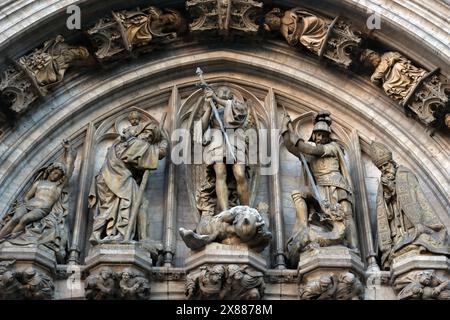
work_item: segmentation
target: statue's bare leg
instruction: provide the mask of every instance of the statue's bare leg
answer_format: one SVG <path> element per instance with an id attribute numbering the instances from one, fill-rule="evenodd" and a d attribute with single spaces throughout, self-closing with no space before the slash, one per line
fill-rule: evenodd
<path id="1" fill-rule="evenodd" d="M 249 205 L 249 197 L 248 184 L 245 173 L 245 165 L 243 164 L 234 164 L 233 167 L 233 173 L 236 181 L 237 187 L 238 196 L 239 196 L 240 205 Z"/>
<path id="2" fill-rule="evenodd" d="M 20 221 L 15 227 L 12 231 L 12 233 L 23 231 L 27 225 L 38 220 L 42 219 L 44 216 L 42 210 L 36 210 L 36 209 L 30 211 L 21 218 Z"/>
<path id="3" fill-rule="evenodd" d="M 358 240 L 357 236 L 356 227 L 353 216 L 352 205 L 349 201 L 345 200 L 340 202 L 340 203 L 345 214 L 346 234 L 346 238 L 347 242 L 352 249 L 358 249 Z"/>
<path id="4" fill-rule="evenodd" d="M 215 163 L 214 168 L 216 176 L 216 187 L 217 203 L 220 211 L 228 210 L 228 187 L 226 181 L 227 176 L 226 169 L 226 164 L 222 163 Z"/>
<path id="5" fill-rule="evenodd" d="M 24 207 L 19 207 L 21 208 L 17 208 L 13 216 L 9 222 L 0 230 L 0 239 L 5 237 L 11 233 L 20 222 L 22 218 L 29 211 Z"/>
<path id="6" fill-rule="evenodd" d="M 299 231 L 299 230 L 307 227 L 308 212 L 308 208 L 307 204 L 305 200 L 305 195 L 300 191 L 296 190 L 292 192 L 291 197 L 292 197 L 296 212 L 296 222 L 295 224 L 293 233 Z"/>

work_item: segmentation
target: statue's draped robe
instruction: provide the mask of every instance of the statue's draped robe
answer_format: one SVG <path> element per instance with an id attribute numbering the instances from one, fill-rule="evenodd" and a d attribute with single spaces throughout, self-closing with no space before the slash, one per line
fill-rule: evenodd
<path id="1" fill-rule="evenodd" d="M 409 169 L 400 166 L 397 170 L 395 181 L 396 181 L 395 188 L 396 196 L 393 202 L 387 203 L 385 199 L 382 184 L 379 185 L 377 197 L 377 215 L 378 241 L 379 247 L 382 253 L 382 267 L 388 267 L 393 256 L 400 250 L 409 245 L 414 245 L 421 246 L 431 253 L 439 254 L 450 255 L 450 244 L 448 235 L 445 227 L 440 221 L 420 186 L 416 177 Z M 416 228 L 420 224 L 429 230 L 421 233 Z M 397 214 L 403 221 L 403 228 L 398 222 L 395 217 Z"/>
<path id="2" fill-rule="evenodd" d="M 163 140 L 157 144 L 151 144 L 144 140 L 139 138 L 132 138 L 125 142 L 116 141 L 108 150 L 105 162 L 95 180 L 95 191 L 91 187 L 90 201 L 96 202 L 98 199 L 98 208 L 99 212 L 94 221 L 93 232 L 91 240 L 98 241 L 107 236 L 115 236 L 120 234 L 122 240 L 126 232 L 134 205 L 138 205 L 136 200 L 139 188 L 131 170 L 154 170 L 157 168 L 160 152 L 165 152 L 167 145 L 167 141 Z M 143 127 L 143 132 L 147 128 Z M 134 231 L 130 234 L 134 235 Z"/>
<path id="3" fill-rule="evenodd" d="M 317 54 L 319 53 L 327 33 L 328 28 L 326 21 L 312 13 L 299 9 L 292 9 L 294 10 L 287 11 L 285 17 L 283 17 L 283 28 L 287 28 L 287 35 L 292 38 L 292 41 L 288 40 L 291 45 L 295 45 L 297 41 L 311 51 Z"/>
<path id="4" fill-rule="evenodd" d="M 411 64 L 411 62 L 396 52 L 388 52 L 382 55 L 380 64 L 379 64 L 371 78 L 372 82 L 376 82 L 382 80 L 384 90 L 388 96 L 396 100 L 401 101 L 405 99 L 413 88 L 426 73 L 425 70 L 418 68 Z"/>

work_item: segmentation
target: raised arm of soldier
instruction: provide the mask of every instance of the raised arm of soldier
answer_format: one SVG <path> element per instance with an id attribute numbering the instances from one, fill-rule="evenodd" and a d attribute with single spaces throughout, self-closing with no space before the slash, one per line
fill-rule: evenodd
<path id="1" fill-rule="evenodd" d="M 202 128 L 203 134 L 207 130 L 210 124 L 210 122 L 212 111 L 211 102 L 214 94 L 212 90 L 210 89 L 205 89 L 205 96 L 203 108 L 203 112 L 204 112 L 201 119 L 202 123 Z"/>
<path id="2" fill-rule="evenodd" d="M 316 143 L 317 139 L 323 139 L 323 136 L 315 137 L 316 146 L 311 145 L 305 142 L 297 136 L 293 130 L 291 123 L 292 121 L 289 115 L 285 114 L 282 125 L 282 131 L 281 133 L 283 137 L 284 143 L 289 152 L 298 157 L 299 157 L 301 153 L 315 156 L 320 157 L 324 155 L 325 153 L 324 147 L 320 144 Z M 319 133 L 315 133 L 315 135 L 321 134 L 320 131 Z"/>

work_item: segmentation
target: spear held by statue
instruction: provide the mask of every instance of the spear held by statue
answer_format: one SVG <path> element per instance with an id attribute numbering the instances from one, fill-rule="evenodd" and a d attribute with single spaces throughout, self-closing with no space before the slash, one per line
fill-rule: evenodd
<path id="1" fill-rule="evenodd" d="M 136 205 L 133 207 L 129 223 L 124 239 L 124 241 L 131 241 L 134 233 L 133 232 L 136 227 L 137 216 L 141 207 L 145 190 L 147 185 L 150 173 L 150 169 L 145 169 L 142 180 L 139 189 L 136 201 Z M 160 122 L 159 130 L 162 133 L 164 125 L 167 115 L 167 113 L 164 113 Z"/>

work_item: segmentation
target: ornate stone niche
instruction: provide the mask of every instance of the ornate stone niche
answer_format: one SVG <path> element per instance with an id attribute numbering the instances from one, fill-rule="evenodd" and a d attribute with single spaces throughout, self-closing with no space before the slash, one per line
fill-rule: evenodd
<path id="1" fill-rule="evenodd" d="M 177 10 L 169 9 L 161 9 L 151 6 L 145 9 L 138 8 L 133 11 L 126 11 L 112 12 L 111 16 L 98 20 L 95 26 L 86 31 L 96 51 L 95 56 L 101 61 L 116 60 L 143 53 L 151 52 L 156 48 L 174 41 L 186 30 L 186 22 L 183 16 Z"/>
<path id="2" fill-rule="evenodd" d="M 20 58 L 2 72 L 0 83 L 0 89 L 3 99 L 12 111 L 19 114 L 27 110 L 32 103 L 39 98 L 47 95 L 51 89 L 63 81 L 66 71 L 78 61 L 86 60 L 90 57 L 87 49 L 81 46 L 74 46 L 67 44 L 62 36 L 58 36 L 45 42 L 41 48 L 36 49 L 31 53 Z"/>
<path id="3" fill-rule="evenodd" d="M 256 15 L 262 12 L 263 3 L 252 0 L 190 0 L 186 2 L 186 7 L 193 21 L 189 26 L 191 32 L 198 35 L 200 32 L 211 33 L 227 36 L 231 34 L 244 35 L 250 36 L 255 34 L 259 31 L 259 26 L 256 22 Z"/>

